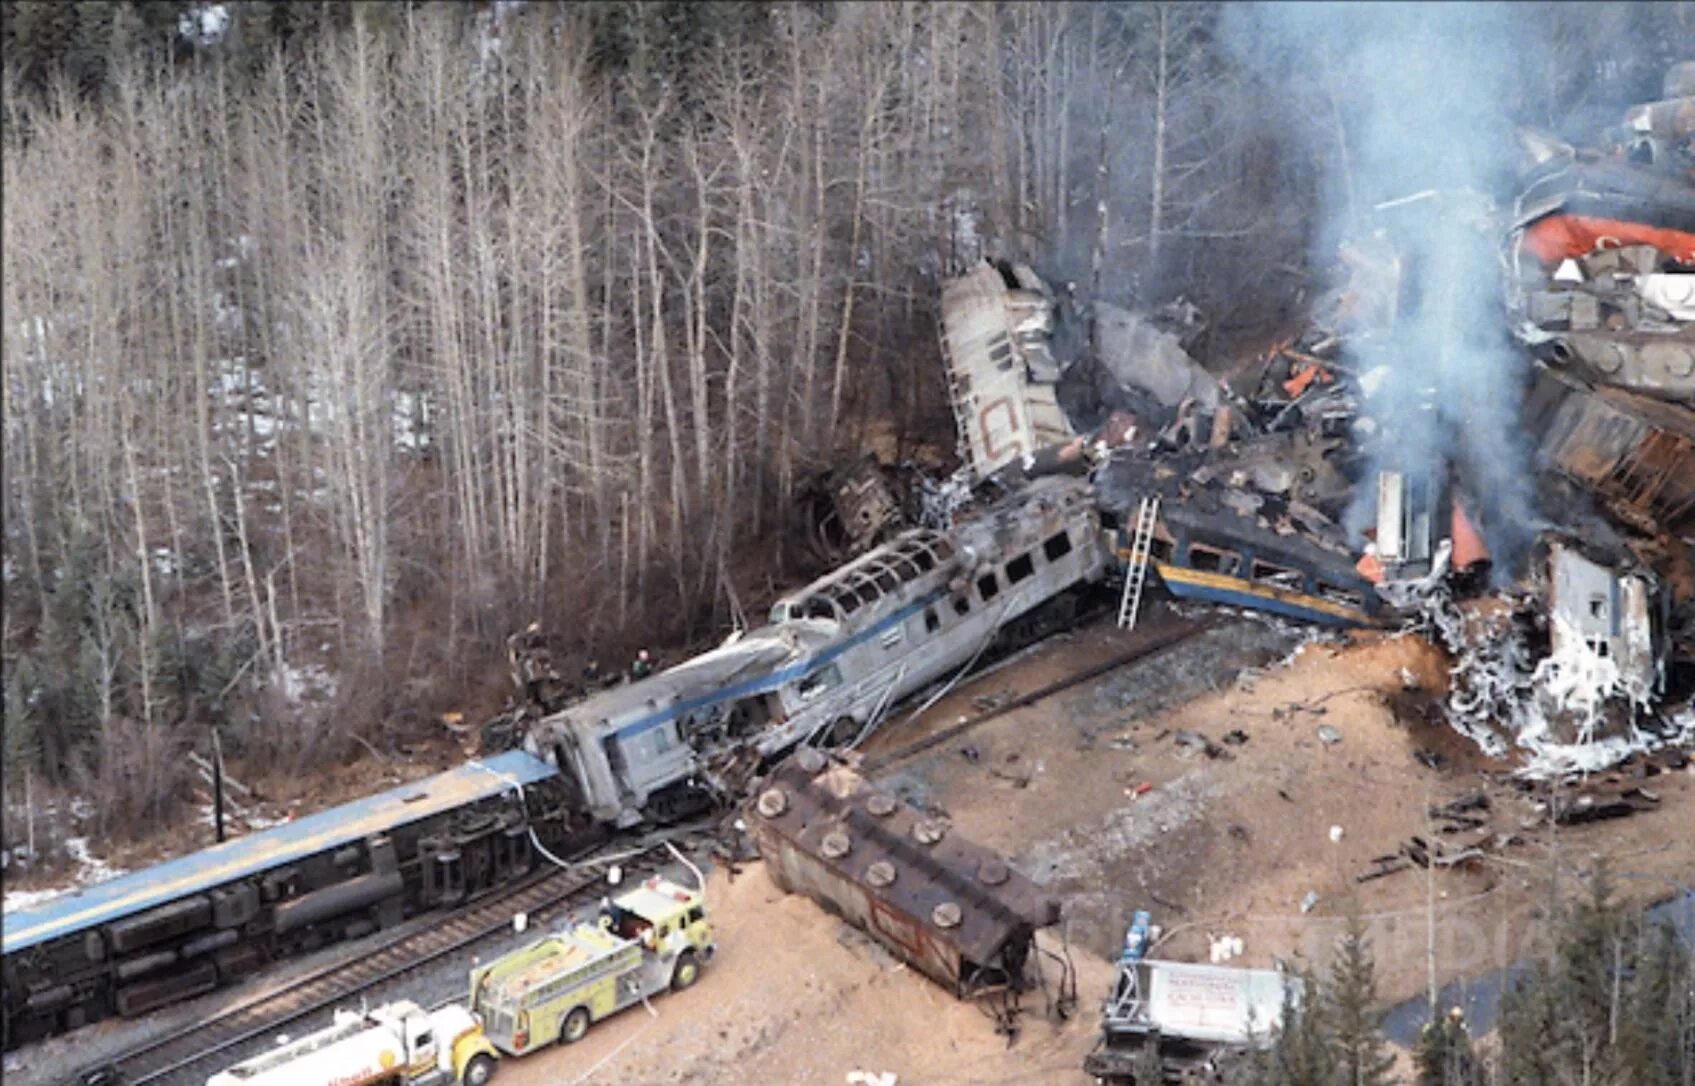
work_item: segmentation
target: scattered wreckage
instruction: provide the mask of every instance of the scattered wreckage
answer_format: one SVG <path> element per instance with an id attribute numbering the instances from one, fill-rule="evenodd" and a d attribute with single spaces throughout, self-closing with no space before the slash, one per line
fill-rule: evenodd
<path id="1" fill-rule="evenodd" d="M 942 819 L 931 817 L 868 782 L 846 763 L 807 747 L 774 770 L 744 814 L 771 881 L 783 891 L 804 893 L 871 936 L 891 952 L 963 1000 L 998 995 L 1013 999 L 1038 983 L 1033 974 L 1036 931 L 1059 922 L 1059 902 L 992 851 L 963 838 Z"/>

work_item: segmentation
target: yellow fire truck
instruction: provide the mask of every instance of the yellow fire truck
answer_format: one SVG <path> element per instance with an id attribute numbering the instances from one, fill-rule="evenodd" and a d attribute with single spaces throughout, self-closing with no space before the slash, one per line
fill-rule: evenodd
<path id="1" fill-rule="evenodd" d="M 470 1003 L 492 1045 L 505 1054 L 520 1055 L 554 1042 L 573 1043 L 583 1038 L 591 1024 L 666 989 L 681 990 L 697 981 L 702 964 L 711 959 L 715 946 L 701 895 L 660 878 L 652 878 L 602 908 L 596 924 L 581 923 L 544 937 L 470 973 Z"/>

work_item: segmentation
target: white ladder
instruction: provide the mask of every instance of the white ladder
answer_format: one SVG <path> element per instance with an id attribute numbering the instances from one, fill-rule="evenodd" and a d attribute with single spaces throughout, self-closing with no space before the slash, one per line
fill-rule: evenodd
<path id="1" fill-rule="evenodd" d="M 1160 499 L 1156 494 L 1141 499 L 1132 537 L 1117 625 L 1122 629 L 1133 629 L 1137 620 L 1141 598 L 1151 557 L 1151 546 L 1154 528 L 1158 518 Z"/>

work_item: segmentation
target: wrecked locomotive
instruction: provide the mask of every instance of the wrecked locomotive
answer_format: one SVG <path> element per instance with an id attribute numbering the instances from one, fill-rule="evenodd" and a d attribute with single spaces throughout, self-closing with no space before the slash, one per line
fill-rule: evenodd
<path id="1" fill-rule="evenodd" d="M 603 692 L 535 723 L 523 740 L 528 750 L 558 766 L 578 806 L 601 822 L 624 826 L 674 819 L 720 798 L 734 798 L 758 765 L 806 741 L 834 746 L 855 744 L 900 700 L 976 662 L 997 638 L 1024 638 L 1041 631 L 1043 620 L 1067 617 L 1077 591 L 1103 578 L 1106 560 L 1095 501 L 1084 480 L 1054 477 L 1040 480 L 946 531 L 919 529 L 908 532 L 774 603 L 767 625 L 645 680 Z"/>

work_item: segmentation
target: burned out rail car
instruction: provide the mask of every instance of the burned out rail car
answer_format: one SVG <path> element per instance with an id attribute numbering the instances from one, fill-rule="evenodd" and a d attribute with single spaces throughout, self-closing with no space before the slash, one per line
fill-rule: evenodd
<path id="1" fill-rule="evenodd" d="M 621 827 L 671 819 L 719 799 L 735 800 L 753 771 L 804 742 L 835 746 L 854 742 L 903 699 L 975 662 L 996 639 L 1025 640 L 1064 618 L 1081 591 L 1103 578 L 1106 561 L 1095 503 L 1084 479 L 1042 478 L 947 530 L 913 529 L 775 602 L 767 624 L 654 676 L 598 694 L 538 721 L 525 736 L 526 749 L 559 767 L 579 806 L 599 821 Z"/>
<path id="2" fill-rule="evenodd" d="M 552 767 L 522 752 L 509 752 L 305 817 L 5 914 L 3 976 L 4 1044 L 6 1050 L 116 1015 L 130 1018 L 244 979 L 266 966 L 336 942 L 390 927 L 419 912 L 449 907 L 527 876 L 536 864 L 532 833 L 538 829 L 549 848 L 565 847 L 573 819 L 555 804 Z"/>
<path id="3" fill-rule="evenodd" d="M 1542 465 L 1573 480 L 1606 502 L 1626 521 L 1647 532 L 1695 535 L 1695 410 L 1615 388 L 1590 386 L 1553 370 L 1540 371 L 1525 408 L 1528 432 L 1541 435 L 1539 451 Z"/>
<path id="4" fill-rule="evenodd" d="M 867 933 L 896 955 L 962 999 L 1029 988 L 1028 968 L 1036 931 L 1059 921 L 1059 901 L 1012 868 L 1001 856 L 954 833 L 945 822 L 929 817 L 869 783 L 847 765 L 808 747 L 777 769 L 748 808 L 748 822 L 772 882 L 782 890 L 804 893 Z"/>

